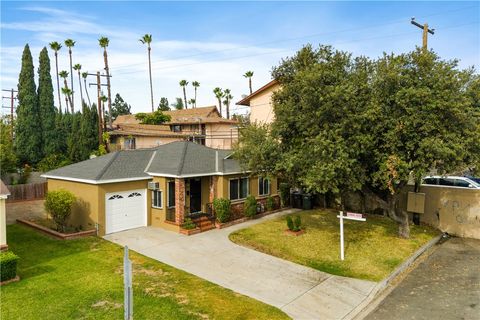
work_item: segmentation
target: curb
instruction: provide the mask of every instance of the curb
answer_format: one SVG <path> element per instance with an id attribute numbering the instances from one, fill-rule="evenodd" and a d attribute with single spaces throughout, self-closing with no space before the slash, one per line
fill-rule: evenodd
<path id="1" fill-rule="evenodd" d="M 444 234 L 441 234 L 431 240 L 426 244 L 420 248 L 411 256 L 403 263 L 398 267 L 386 278 L 380 282 L 372 289 L 367 297 L 358 305 L 341 319 L 344 320 L 363 319 L 363 317 L 356 318 L 361 312 L 365 310 L 371 302 L 379 296 L 386 289 L 389 284 L 401 274 L 409 267 L 425 252 L 439 242 L 442 238 Z"/>

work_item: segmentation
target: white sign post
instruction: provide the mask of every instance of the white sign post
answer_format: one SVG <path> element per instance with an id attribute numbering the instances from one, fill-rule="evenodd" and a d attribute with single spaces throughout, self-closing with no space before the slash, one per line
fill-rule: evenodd
<path id="1" fill-rule="evenodd" d="M 129 257 L 128 247 L 126 245 L 124 248 L 124 306 L 124 320 L 133 320 L 133 301 L 132 278 L 132 266 L 131 261 Z"/>
<path id="2" fill-rule="evenodd" d="M 340 211 L 340 215 L 336 217 L 340 219 L 340 256 L 341 260 L 344 260 L 344 235 L 343 220 L 345 219 L 349 220 L 362 221 L 366 221 L 366 219 L 359 213 L 355 213 L 347 212 L 346 216 L 343 215 L 343 211 Z"/>

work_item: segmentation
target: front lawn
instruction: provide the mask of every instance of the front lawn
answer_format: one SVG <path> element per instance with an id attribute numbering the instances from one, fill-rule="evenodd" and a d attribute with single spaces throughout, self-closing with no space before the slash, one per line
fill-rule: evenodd
<path id="1" fill-rule="evenodd" d="M 20 257 L 18 271 L 21 281 L 1 287 L 1 319 L 123 319 L 123 248 L 100 238 L 94 237 L 65 241 L 52 239 L 19 225 L 10 225 L 7 230 L 9 248 Z M 139 319 L 289 319 L 280 310 L 236 293 L 164 264 L 130 251 L 130 255 L 134 269 L 134 318 Z"/>
<path id="2" fill-rule="evenodd" d="M 345 260 L 341 261 L 339 257 L 339 220 L 337 211 L 321 210 L 311 210 L 292 215 L 301 215 L 302 223 L 306 228 L 306 233 L 297 237 L 283 233 L 287 228 L 285 216 L 280 218 L 255 225 L 246 229 L 240 230 L 231 234 L 230 239 L 234 242 L 257 250 L 272 255 L 322 271 L 332 274 L 369 280 L 380 281 L 393 271 L 397 266 L 423 245 L 440 233 L 436 230 L 427 226 L 411 226 L 411 239 L 400 239 L 397 235 L 398 227 L 396 223 L 389 218 L 373 215 L 369 215 L 366 222 L 344 220 L 345 248 Z"/>

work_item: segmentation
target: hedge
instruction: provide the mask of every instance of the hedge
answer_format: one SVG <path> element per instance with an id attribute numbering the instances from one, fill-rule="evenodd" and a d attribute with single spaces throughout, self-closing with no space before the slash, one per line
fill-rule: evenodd
<path id="1" fill-rule="evenodd" d="M 17 262 L 19 258 L 19 257 L 12 252 L 11 251 L 7 251 L 5 252 L 1 252 L 0 255 L 0 280 L 1 282 L 6 281 L 12 279 L 16 277 L 17 266 Z"/>

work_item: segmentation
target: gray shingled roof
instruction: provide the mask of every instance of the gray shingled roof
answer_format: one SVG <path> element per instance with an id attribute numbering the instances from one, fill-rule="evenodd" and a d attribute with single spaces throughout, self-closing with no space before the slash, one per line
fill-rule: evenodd
<path id="1" fill-rule="evenodd" d="M 146 179 L 152 175 L 177 177 L 216 174 L 230 174 L 242 171 L 238 162 L 233 159 L 224 159 L 232 152 L 228 150 L 219 150 L 206 147 L 192 142 L 180 141 L 159 146 L 153 149 L 144 149 L 119 151 L 50 171 L 43 175 L 49 178 L 90 180 L 87 182 L 98 183 L 107 182 L 107 180 L 128 179 Z"/>

